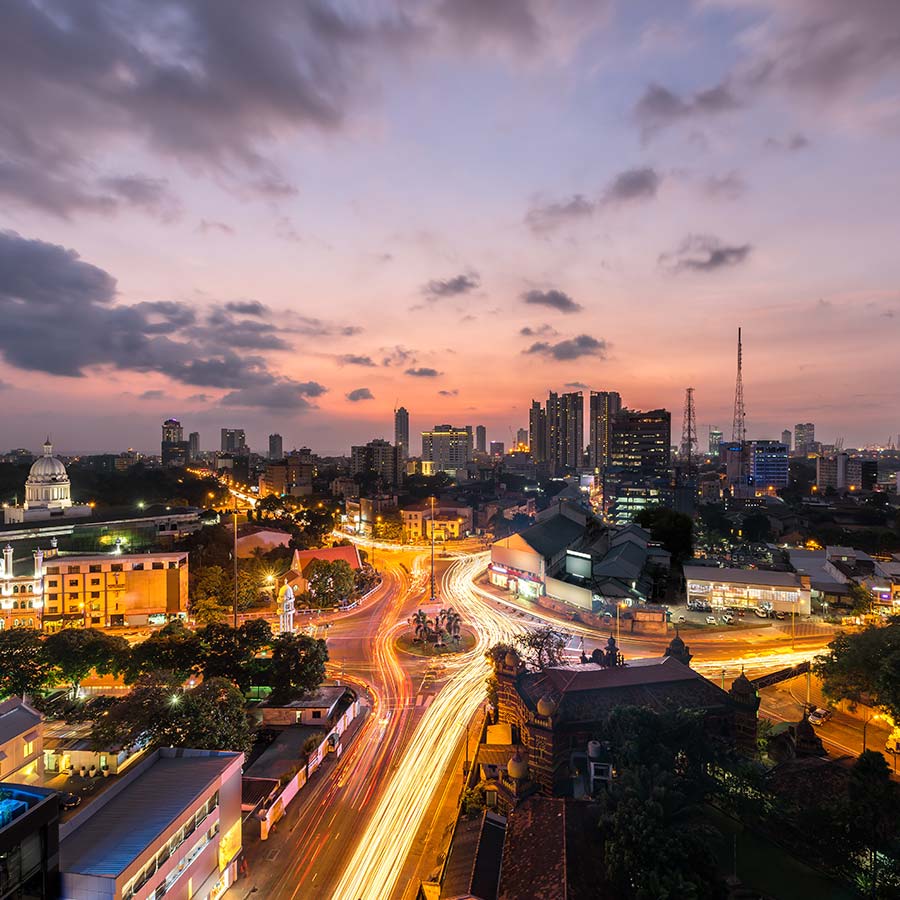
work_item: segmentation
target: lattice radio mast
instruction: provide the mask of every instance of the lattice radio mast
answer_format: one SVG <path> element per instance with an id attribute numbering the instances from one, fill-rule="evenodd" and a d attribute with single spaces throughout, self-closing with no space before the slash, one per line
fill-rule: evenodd
<path id="1" fill-rule="evenodd" d="M 746 438 L 745 419 L 745 412 L 742 377 L 742 343 L 741 330 L 739 326 L 738 331 L 737 366 L 732 437 L 732 442 L 743 446 Z"/>
<path id="2" fill-rule="evenodd" d="M 681 447 L 681 456 L 687 463 L 688 477 L 692 474 L 694 457 L 697 447 L 697 433 L 694 400 L 694 387 L 687 387 L 685 393 Z"/>

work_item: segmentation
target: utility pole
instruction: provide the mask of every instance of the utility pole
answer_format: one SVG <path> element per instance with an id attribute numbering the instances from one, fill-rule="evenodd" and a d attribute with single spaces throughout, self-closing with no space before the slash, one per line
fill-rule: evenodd
<path id="1" fill-rule="evenodd" d="M 233 607 L 233 627 L 237 630 L 238 624 L 238 542 L 237 519 L 237 498 L 235 497 L 233 512 L 233 568 L 234 584 Z"/>
<path id="2" fill-rule="evenodd" d="M 435 533 L 434 510 L 434 496 L 432 495 L 430 499 L 431 515 L 430 523 L 431 525 L 431 567 L 430 590 L 431 591 L 430 602 L 434 603 L 436 599 L 435 592 Z"/>

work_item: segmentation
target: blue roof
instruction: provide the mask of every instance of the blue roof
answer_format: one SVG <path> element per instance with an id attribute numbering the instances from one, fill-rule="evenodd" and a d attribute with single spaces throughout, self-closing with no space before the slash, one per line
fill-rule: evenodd
<path id="1" fill-rule="evenodd" d="M 60 841 L 60 872 L 117 878 L 171 827 L 182 820 L 212 788 L 216 781 L 240 754 L 220 753 L 209 756 L 190 756 L 160 757 L 145 771 L 140 773 L 115 796 L 101 806 L 103 794 L 97 798 L 98 809 L 69 835 Z"/>

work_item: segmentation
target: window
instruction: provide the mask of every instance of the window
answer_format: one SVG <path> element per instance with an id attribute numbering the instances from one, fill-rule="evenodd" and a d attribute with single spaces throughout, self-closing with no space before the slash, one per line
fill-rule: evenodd
<path id="1" fill-rule="evenodd" d="M 140 571 L 144 570 L 144 564 L 142 563 L 135 563 L 132 567 L 133 572 L 134 571 Z"/>
<path id="2" fill-rule="evenodd" d="M 52 593 L 48 594 L 48 601 L 54 602 L 58 600 L 58 593 Z"/>
<path id="3" fill-rule="evenodd" d="M 80 566 L 76 565 L 71 565 L 67 567 L 67 574 L 80 574 Z"/>
<path id="4" fill-rule="evenodd" d="M 312 719 L 321 719 L 322 715 L 322 711 L 320 710 L 312 710 L 311 715 Z"/>
<path id="5" fill-rule="evenodd" d="M 169 569 L 174 569 L 178 568 L 178 563 L 175 561 L 171 561 L 167 564 Z"/>
<path id="6" fill-rule="evenodd" d="M 159 570 L 164 569 L 164 564 L 161 562 L 153 562 L 151 567 L 155 570 Z"/>
<path id="7" fill-rule="evenodd" d="M 111 563 L 111 572 L 123 572 L 123 563 Z"/>
<path id="8" fill-rule="evenodd" d="M 47 583 L 48 587 L 57 587 L 58 585 L 58 580 L 56 579 L 48 579 Z"/>
<path id="9" fill-rule="evenodd" d="M 101 579 L 99 578 L 91 578 L 90 582 L 92 586 L 99 586 L 101 583 Z"/>
<path id="10" fill-rule="evenodd" d="M 91 564 L 89 567 L 89 571 L 93 573 L 100 572 L 103 570 L 101 564 Z"/>
<path id="11" fill-rule="evenodd" d="M 79 586 L 80 580 L 77 578 L 70 578 L 68 583 L 70 588 Z"/>
<path id="12" fill-rule="evenodd" d="M 93 599 L 97 599 L 101 596 L 99 591 L 94 591 L 90 593 L 90 597 Z"/>
<path id="13" fill-rule="evenodd" d="M 48 613 L 51 614 L 57 614 L 58 612 L 58 607 L 55 605 L 51 606 L 48 606 Z"/>
<path id="14" fill-rule="evenodd" d="M 23 750 L 25 756 L 31 755 L 34 751 L 35 746 L 34 741 L 25 740 Z"/>

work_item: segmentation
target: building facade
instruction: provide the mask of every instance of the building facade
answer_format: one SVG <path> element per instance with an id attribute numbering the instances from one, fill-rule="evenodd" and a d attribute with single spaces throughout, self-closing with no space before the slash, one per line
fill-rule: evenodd
<path id="1" fill-rule="evenodd" d="M 64 464 L 53 455 L 51 443 L 49 437 L 43 446 L 43 455 L 35 460 L 31 468 L 25 484 L 25 500 L 23 504 L 3 508 L 5 524 L 27 523 L 58 518 L 70 518 L 89 517 L 91 513 L 90 505 L 74 505 L 71 496 L 71 484 Z"/>
<path id="2" fill-rule="evenodd" d="M 532 401 L 529 413 L 529 447 L 532 458 L 536 464 L 540 465 L 547 462 L 547 429 L 546 412 L 539 401 Z"/>
<path id="3" fill-rule="evenodd" d="M 837 490 L 858 491 L 863 489 L 863 468 L 861 460 L 846 453 L 839 453 L 828 457 L 821 456 L 816 459 L 816 485 L 819 492 L 830 488 Z"/>
<path id="4" fill-rule="evenodd" d="M 750 450 L 751 471 L 754 489 L 757 494 L 774 492 L 776 489 L 786 487 L 789 482 L 789 446 L 779 441 L 753 441 Z"/>
<path id="5" fill-rule="evenodd" d="M 274 434 L 270 434 L 268 440 L 268 459 L 272 461 L 276 461 L 284 458 L 283 441 L 282 436 L 276 433 Z"/>
<path id="6" fill-rule="evenodd" d="M 720 448 L 723 438 L 723 434 L 720 428 L 711 427 L 709 431 L 708 444 L 708 454 L 712 457 L 716 458 L 719 456 Z"/>
<path id="7" fill-rule="evenodd" d="M 622 407 L 620 393 L 611 391 L 605 392 L 590 391 L 589 400 L 589 464 L 593 469 L 601 471 L 609 464 L 610 439 L 613 420 L 620 414 Z"/>
<path id="8" fill-rule="evenodd" d="M 639 411 L 626 409 L 621 411 L 613 420 L 610 444 L 610 470 L 620 475 L 643 481 L 669 478 L 671 447 L 671 413 L 666 409 Z"/>
<path id="9" fill-rule="evenodd" d="M 351 447 L 350 466 L 351 476 L 364 476 L 373 475 L 385 487 L 396 487 L 402 483 L 404 465 L 401 446 L 397 444 L 393 444 L 383 439 L 376 439 L 364 445 Z"/>
<path id="10" fill-rule="evenodd" d="M 292 454 L 277 461 L 269 462 L 259 479 L 259 492 L 262 497 L 273 495 L 298 497 L 311 495 L 313 491 L 313 479 L 315 475 L 315 467 L 313 463 L 304 461 L 298 456 Z"/>
<path id="11" fill-rule="evenodd" d="M 220 434 L 221 440 L 220 449 L 222 453 L 228 453 L 238 455 L 243 455 L 249 452 L 246 442 L 245 429 L 236 429 L 222 428 Z"/>
<path id="12" fill-rule="evenodd" d="M 582 392 L 578 391 L 560 394 L 551 391 L 546 402 L 546 436 L 547 458 L 551 473 L 559 474 L 567 470 L 574 470 L 582 465 L 584 449 L 584 431 L 583 427 L 584 405 Z"/>
<path id="13" fill-rule="evenodd" d="M 409 414 L 407 409 L 401 406 L 395 410 L 394 417 L 394 443 L 399 449 L 401 459 L 404 461 L 409 458 Z"/>
<path id="14" fill-rule="evenodd" d="M 471 461 L 473 449 L 473 436 L 471 427 L 459 428 L 447 424 L 437 425 L 430 431 L 422 432 L 422 459 L 432 462 L 434 473 L 441 472 L 454 476 L 460 471 L 465 471 L 468 463 Z"/>
<path id="15" fill-rule="evenodd" d="M 780 572 L 697 566 L 684 566 L 687 601 L 707 605 L 715 609 L 731 608 L 740 609 L 760 609 L 799 615 L 809 615 L 811 610 L 811 583 L 808 575 L 791 572 Z"/>
<path id="16" fill-rule="evenodd" d="M 794 450 L 799 454 L 806 454 L 814 451 L 815 447 L 815 428 L 814 423 L 797 423 L 794 429 Z"/>
<path id="17" fill-rule="evenodd" d="M 475 429 L 475 452 L 483 454 L 487 452 L 486 429 L 484 425 L 478 425 Z"/>

